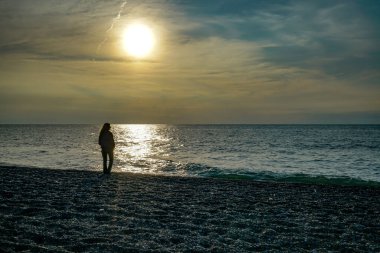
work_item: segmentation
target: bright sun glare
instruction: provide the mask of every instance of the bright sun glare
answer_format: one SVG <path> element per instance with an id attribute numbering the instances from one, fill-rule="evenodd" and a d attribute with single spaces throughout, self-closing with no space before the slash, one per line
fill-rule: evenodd
<path id="1" fill-rule="evenodd" d="M 155 41 L 154 35 L 151 29 L 147 26 L 143 24 L 135 23 L 137 24 L 132 24 L 127 27 L 124 33 L 123 38 L 123 44 L 124 48 L 128 54 L 134 57 L 139 58 L 143 58 L 149 55 L 154 47 Z"/>

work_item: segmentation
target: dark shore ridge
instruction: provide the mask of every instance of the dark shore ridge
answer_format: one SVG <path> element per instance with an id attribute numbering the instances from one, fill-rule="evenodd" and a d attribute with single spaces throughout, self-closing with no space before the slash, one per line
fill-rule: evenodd
<path id="1" fill-rule="evenodd" d="M 26 251 L 35 252 L 181 252 L 255 252 L 259 251 L 272 252 L 360 252 L 380 252 L 380 189 L 367 187 L 329 186 L 260 182 L 249 180 L 232 180 L 170 177 L 115 173 L 107 176 L 94 172 L 55 170 L 9 167 L 0 167 L 0 252 Z"/>

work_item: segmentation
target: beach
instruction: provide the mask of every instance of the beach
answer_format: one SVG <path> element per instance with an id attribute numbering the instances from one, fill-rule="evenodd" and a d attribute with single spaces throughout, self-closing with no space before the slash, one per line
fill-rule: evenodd
<path id="1" fill-rule="evenodd" d="M 100 172 L 14 167 L 2 166 L 0 170 L 0 251 L 5 252 L 161 252 L 288 252 L 380 252 L 380 188 L 372 187 L 364 187 L 264 182 L 249 180 L 232 180 L 191 177 L 165 176 L 127 173 L 113 173 L 107 177 Z"/>

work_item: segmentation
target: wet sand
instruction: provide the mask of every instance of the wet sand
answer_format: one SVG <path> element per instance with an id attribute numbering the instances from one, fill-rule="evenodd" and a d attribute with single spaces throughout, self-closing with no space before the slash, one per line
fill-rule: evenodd
<path id="1" fill-rule="evenodd" d="M 153 176 L 124 173 L 114 173 L 109 176 L 94 172 L 6 167 L 0 167 L 0 251 L 5 252 L 25 251 L 38 252 L 223 252 L 324 252 L 380 252 L 380 188 L 336 186 L 326 186 L 262 182 L 243 180 L 231 180 Z"/>

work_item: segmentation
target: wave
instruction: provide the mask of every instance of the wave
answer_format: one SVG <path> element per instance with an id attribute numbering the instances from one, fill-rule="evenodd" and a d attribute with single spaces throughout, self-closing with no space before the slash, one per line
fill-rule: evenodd
<path id="1" fill-rule="evenodd" d="M 335 176 L 317 175 L 313 175 L 298 173 L 291 174 L 271 172 L 272 171 L 259 171 L 255 172 L 243 170 L 234 170 L 222 169 L 199 164 L 190 163 L 182 166 L 182 170 L 186 170 L 187 174 L 193 176 L 197 176 L 214 178 L 227 179 L 241 179 L 246 180 L 267 181 L 271 182 L 294 183 L 328 185 L 357 186 L 380 187 L 380 182 L 376 181 L 366 180 L 358 178 L 354 178 L 346 176 Z"/>
<path id="2" fill-rule="evenodd" d="M 233 180 L 250 180 L 266 182 L 295 183 L 317 185 L 330 185 L 353 186 L 373 187 L 378 188 L 380 187 L 380 182 L 345 176 L 312 175 L 299 173 L 279 173 L 268 171 L 254 171 L 223 169 L 196 163 L 188 163 L 186 164 L 179 164 L 176 166 L 164 166 L 160 169 L 155 171 L 146 171 L 145 173 L 150 174 L 191 177 L 202 177 Z M 18 165 L 0 162 L 0 167 L 10 167 L 42 169 L 58 169 L 56 168 L 51 168 L 32 166 Z M 129 170 L 129 172 L 136 173 L 144 173 L 142 170 Z M 98 171 L 95 169 L 89 168 L 85 171 Z M 70 169 L 73 170 L 80 171 L 83 169 Z"/>

